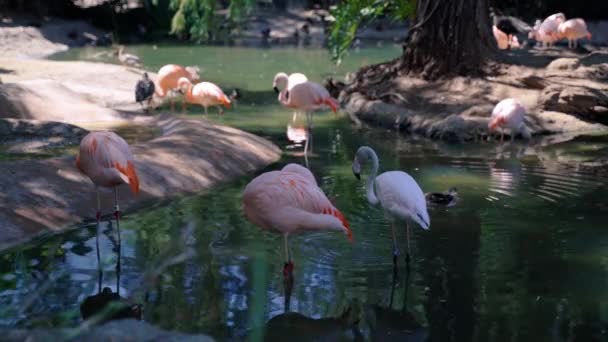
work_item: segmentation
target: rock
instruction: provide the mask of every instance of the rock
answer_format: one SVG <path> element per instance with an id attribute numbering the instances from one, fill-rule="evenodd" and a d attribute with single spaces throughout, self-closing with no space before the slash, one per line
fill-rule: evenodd
<path id="1" fill-rule="evenodd" d="M 19 136 L 38 137 L 42 138 L 51 137 L 61 137 L 67 140 L 80 139 L 89 132 L 88 131 L 80 127 L 70 124 L 61 122 L 19 119 L 0 119 L 0 139 L 11 139 Z"/>
<path id="2" fill-rule="evenodd" d="M 597 117 L 594 107 L 608 107 L 608 94 L 600 90 L 588 88 L 589 87 L 571 85 L 567 86 L 559 85 L 552 85 L 543 90 L 540 99 L 541 106 L 546 110 L 574 114 L 589 118 L 604 123 L 608 123 L 608 118 L 604 117 Z"/>
<path id="3" fill-rule="evenodd" d="M 166 341 L 171 342 L 211 342 L 215 340 L 208 335 L 198 334 L 187 334 L 171 331 L 163 330 L 145 322 L 131 319 L 113 321 L 84 331 L 68 341 L 89 341 L 93 342 L 120 341 L 155 341 L 162 342 Z M 8 330 L 3 332 L 3 341 L 11 342 L 24 341 L 34 342 L 53 341 L 59 341 L 66 340 L 74 331 L 66 329 L 39 329 L 29 330 L 17 329 L 15 330 Z"/>
<path id="4" fill-rule="evenodd" d="M 554 60 L 546 67 L 548 71 L 557 71 L 570 70 L 574 70 L 579 67 L 581 61 L 577 58 L 559 58 Z"/>
<path id="5" fill-rule="evenodd" d="M 154 201 L 164 200 L 183 194 L 198 193 L 219 183 L 251 172 L 278 160 L 281 154 L 280 149 L 265 139 L 233 128 L 217 125 L 205 120 L 187 120 L 167 116 L 158 118 L 152 125 L 161 131 L 161 135 L 151 140 L 131 145 L 139 178 L 141 189 L 137 197 L 125 196 L 120 199 L 126 213 Z M 0 250 L 28 241 L 41 234 L 58 232 L 78 228 L 78 223 L 93 216 L 96 203 L 94 188 L 88 178 L 79 172 L 74 163 L 74 156 L 57 158 L 10 161 L 0 161 L 0 169 L 3 175 L 13 173 L 14 177 L 0 177 L 0 188 L 5 196 L 0 196 Z M 102 203 L 112 203 L 112 192 L 101 192 Z"/>
<path id="6" fill-rule="evenodd" d="M 544 89 L 547 85 L 547 83 L 544 78 L 534 75 L 528 75 L 530 76 L 523 77 L 518 79 L 518 81 L 522 83 L 525 86 L 529 88 L 536 89 Z"/>

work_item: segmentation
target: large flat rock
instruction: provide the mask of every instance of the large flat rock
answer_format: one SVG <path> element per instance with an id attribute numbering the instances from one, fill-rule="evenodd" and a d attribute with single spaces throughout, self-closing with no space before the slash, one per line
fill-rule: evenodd
<path id="1" fill-rule="evenodd" d="M 166 117 L 155 123 L 162 131 L 161 136 L 150 141 L 132 146 L 141 185 L 141 191 L 138 197 L 134 197 L 126 186 L 120 187 L 121 208 L 127 212 L 151 202 L 174 197 L 181 194 L 195 193 L 205 190 L 218 183 L 245 175 L 280 159 L 280 149 L 265 139 L 236 129 L 198 120 L 186 120 Z M 85 220 L 94 218 L 96 209 L 95 189 L 90 180 L 76 169 L 74 156 L 43 160 L 29 160 L 0 163 L 2 174 L 0 181 L 0 250 L 19 244 L 42 234 L 58 232 L 74 227 Z M 107 191 L 102 194 L 103 213 L 112 213 L 113 192 Z"/>

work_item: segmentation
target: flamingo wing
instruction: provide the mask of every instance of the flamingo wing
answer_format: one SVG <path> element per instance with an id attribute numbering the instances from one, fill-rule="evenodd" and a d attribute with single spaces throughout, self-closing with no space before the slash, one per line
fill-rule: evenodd
<path id="1" fill-rule="evenodd" d="M 272 171 L 258 176 L 248 184 L 243 193 L 243 200 L 246 217 L 255 224 L 264 228 L 284 232 L 294 232 L 300 230 L 332 229 L 337 218 L 339 221 L 339 227 L 348 231 L 349 237 L 353 238 L 348 223 L 340 211 L 334 207 L 316 183 L 310 180 L 308 176 L 304 176 L 296 172 L 284 171 Z"/>
<path id="2" fill-rule="evenodd" d="M 134 194 L 139 192 L 139 182 L 134 164 L 134 158 L 126 141 L 116 134 L 112 132 L 93 132 L 84 137 L 81 143 L 79 156 L 77 158 L 77 166 L 85 173 L 90 176 L 94 183 L 107 186 L 117 185 L 123 182 L 129 185 Z"/>
<path id="3" fill-rule="evenodd" d="M 422 190 L 414 179 L 407 173 L 400 171 L 390 171 L 384 173 L 377 177 L 375 183 L 377 196 L 383 208 L 392 216 L 404 220 L 409 218 L 417 223 L 424 229 L 429 229 L 430 225 L 430 218 L 427 209 L 425 196 Z"/>
<path id="4" fill-rule="evenodd" d="M 338 107 L 338 103 L 323 86 L 313 82 L 305 82 L 296 85 L 289 91 L 287 101 L 289 106 L 292 107 L 301 108 L 307 110 L 314 110 L 326 106 L 330 107 L 332 111 L 336 112 Z"/>
<path id="5" fill-rule="evenodd" d="M 203 102 L 207 102 L 213 104 L 223 104 L 226 108 L 230 108 L 231 102 L 221 89 L 216 85 L 210 82 L 200 82 L 194 86 L 192 90 L 192 94 L 195 98 L 204 99 Z"/>

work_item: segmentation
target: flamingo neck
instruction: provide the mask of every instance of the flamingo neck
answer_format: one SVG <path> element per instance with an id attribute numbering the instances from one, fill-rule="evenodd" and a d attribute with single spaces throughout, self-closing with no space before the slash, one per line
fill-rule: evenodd
<path id="1" fill-rule="evenodd" d="M 377 196 L 376 196 L 374 188 L 375 180 L 379 167 L 379 161 L 377 156 L 375 152 L 370 148 L 365 148 L 365 150 L 372 162 L 372 168 L 370 176 L 368 178 L 366 186 L 366 193 L 367 199 L 370 204 L 375 205 L 379 203 Z"/>

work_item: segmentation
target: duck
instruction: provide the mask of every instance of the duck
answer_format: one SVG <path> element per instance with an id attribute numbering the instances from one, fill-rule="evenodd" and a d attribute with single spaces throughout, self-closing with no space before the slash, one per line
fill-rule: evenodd
<path id="1" fill-rule="evenodd" d="M 118 49 L 118 58 L 120 62 L 124 65 L 131 66 L 135 66 L 137 67 L 141 65 L 141 62 L 139 57 L 133 54 L 124 53 L 124 51 L 125 47 L 121 45 Z"/>
<path id="2" fill-rule="evenodd" d="M 430 192 L 425 194 L 426 201 L 430 205 L 434 205 L 451 206 L 455 205 L 458 199 L 458 193 L 456 188 L 452 187 L 445 192 Z"/>

